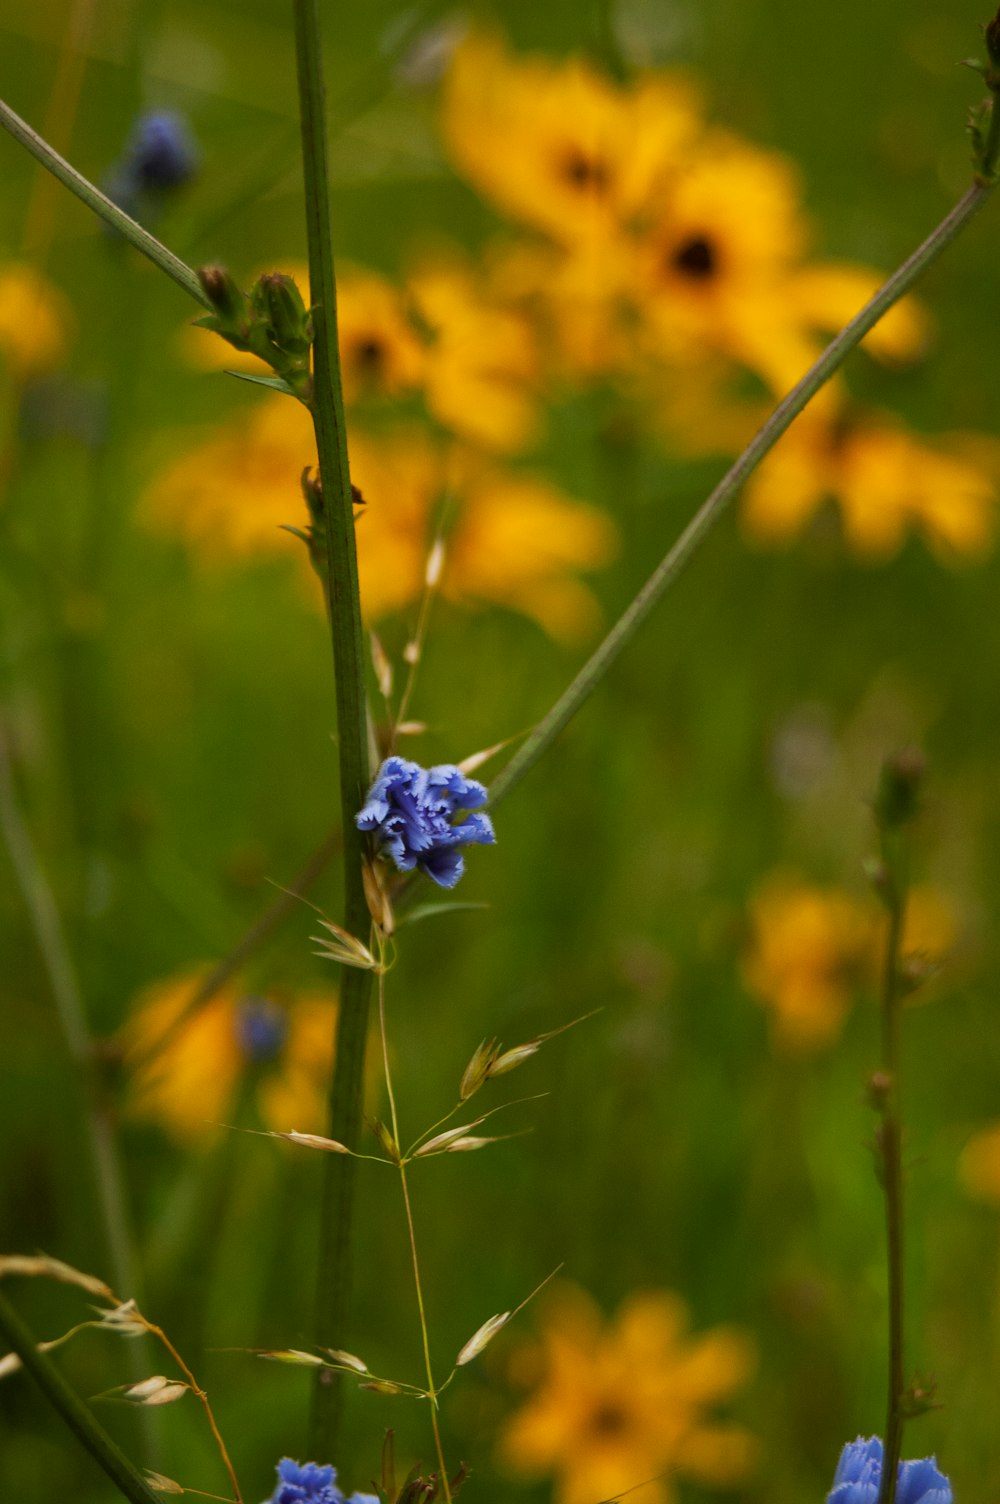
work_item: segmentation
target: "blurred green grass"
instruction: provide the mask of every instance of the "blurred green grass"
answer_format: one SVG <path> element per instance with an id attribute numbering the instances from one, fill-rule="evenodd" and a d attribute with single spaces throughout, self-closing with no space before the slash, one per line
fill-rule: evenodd
<path id="1" fill-rule="evenodd" d="M 873 1002 L 861 1000 L 836 1051 L 803 1068 L 776 1059 L 739 979 L 738 950 L 747 894 L 777 864 L 857 890 L 871 840 L 864 801 L 897 737 L 919 735 L 933 770 L 918 867 L 957 895 L 971 917 L 976 964 L 910 1017 L 911 1366 L 937 1374 L 946 1408 L 912 1426 L 909 1451 L 937 1451 L 961 1498 L 989 1499 L 1000 1486 L 995 1214 L 963 1197 L 954 1169 L 967 1133 L 998 1113 L 1000 1037 L 995 1018 L 1000 635 L 995 607 L 1000 561 L 947 573 L 913 542 L 888 566 L 867 569 L 823 547 L 751 552 L 727 521 L 549 759 L 501 812 L 498 848 L 477 860 L 465 894 L 492 909 L 413 928 L 392 981 L 393 1040 L 406 1121 L 433 1118 L 483 1035 L 515 1040 L 598 1007 L 600 1015 L 550 1046 L 515 1085 L 552 1094 L 524 1111 L 533 1136 L 424 1168 L 416 1188 L 436 1350 L 446 1355 L 560 1261 L 610 1309 L 631 1288 L 668 1285 L 684 1294 L 699 1326 L 739 1320 L 760 1342 L 761 1371 L 734 1408 L 764 1441 L 762 1472 L 732 1498 L 776 1504 L 823 1495 L 841 1442 L 882 1425 L 881 1208 L 864 1143 L 871 1130 L 860 1087 L 877 1049 Z M 183 552 L 132 525 L 133 504 L 164 434 L 246 404 L 249 394 L 216 376 L 190 375 L 175 352 L 184 301 L 61 197 L 49 272 L 71 297 L 79 324 L 72 371 L 107 414 L 101 443 L 25 438 L 4 532 L 2 699 L 20 738 L 26 810 L 62 907 L 95 1031 L 110 1035 L 143 983 L 228 948 L 261 907 L 333 823 L 332 697 L 326 633 L 278 563 L 206 579 Z M 822 251 L 891 268 L 965 183 L 963 117 L 977 81 L 954 65 L 976 49 L 979 6 L 895 1 L 838 6 L 632 3 L 619 11 L 660 62 L 688 64 L 708 86 L 714 118 L 796 158 Z M 307 1344 L 314 1277 L 317 1170 L 252 1139 L 227 1139 L 191 1166 L 151 1128 L 123 1130 L 152 1315 L 189 1341 L 253 1499 L 268 1489 L 275 1458 L 303 1449 L 306 1379 L 218 1348 Z M 291 37 L 283 10 L 242 2 L 98 7 L 71 158 L 98 178 L 117 154 L 138 106 L 183 109 L 204 149 L 200 180 L 160 229 L 189 260 L 220 258 L 242 271 L 301 254 Z M 70 1076 L 35 947 L 5 864 L 0 906 L 7 961 L 0 996 L 0 1247 L 45 1250 L 96 1271 L 104 1258 Z M 475 247 L 493 219 L 435 152 L 430 100 L 395 89 L 378 58 L 403 11 L 389 2 L 338 14 L 328 48 L 335 97 L 374 100 L 337 139 L 337 251 L 394 272 L 411 244 L 442 231 Z M 417 711 L 432 729 L 428 760 L 463 755 L 537 719 L 576 665 L 523 619 L 442 608 L 435 620 Z M 940 330 L 931 359 L 904 376 L 865 371 L 866 395 L 937 431 L 969 427 L 996 434 L 996 206 L 929 276 L 924 292 Z M 620 562 L 595 581 L 609 621 L 629 599 L 715 477 L 711 465 L 668 474 L 662 458 L 602 441 L 583 402 L 561 422 L 550 460 L 567 487 L 615 512 L 625 540 Z M 415 1373 L 417 1334 L 396 1188 L 372 1166 L 362 1175 L 355 1347 L 380 1371 Z M 23 1380 L 0 1387 L 0 1487 L 23 1504 L 59 1497 L 100 1504 L 112 1495 Z M 3 95 L 33 122 L 42 121 L 67 7 L 0 4 Z M 499 1500 L 515 1491 L 492 1467 L 495 1426 L 514 1397 L 492 1357 L 445 1404 L 446 1446 L 474 1464 L 476 1497 Z M 775 736 L 804 707 L 817 707 L 830 729 L 838 773 L 808 799 L 785 798 L 773 777 Z M 356 1488 L 372 1475 L 384 1425 L 397 1426 L 401 1456 L 428 1455 L 424 1416 L 397 1401 L 352 1396 L 341 1473 Z M 601 7 L 508 3 L 495 11 L 518 46 L 602 51 Z M 304 909 L 259 958 L 261 984 L 324 979 Z M 179 1408 L 162 1416 L 164 1472 L 196 1483 L 216 1476 L 198 1419 Z M 16 249 L 35 169 L 5 141 L 0 206 L 4 251 Z M 124 1357 L 94 1337 L 70 1348 L 64 1365 L 85 1394 L 121 1381 Z M 49 1291 L 17 1290 L 24 1311 L 47 1337 L 74 1318 Z M 108 1414 L 110 1427 L 134 1442 L 129 1417 Z M 335 877 L 315 896 L 336 914 Z"/>

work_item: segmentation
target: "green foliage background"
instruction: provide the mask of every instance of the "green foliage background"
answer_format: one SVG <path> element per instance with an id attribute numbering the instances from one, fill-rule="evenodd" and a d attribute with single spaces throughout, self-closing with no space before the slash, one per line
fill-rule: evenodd
<path id="1" fill-rule="evenodd" d="M 761 1474 L 733 1499 L 781 1504 L 823 1497 L 842 1441 L 881 1428 L 884 1360 L 881 1211 L 860 1084 L 877 1051 L 874 999 L 861 998 L 838 1049 L 803 1067 L 772 1055 L 763 1015 L 740 987 L 738 957 L 748 893 L 777 864 L 862 892 L 861 864 L 872 843 L 865 801 L 884 753 L 917 737 L 932 767 L 917 867 L 956 895 L 970 919 L 967 951 L 908 1020 L 910 1366 L 937 1375 L 944 1408 L 912 1426 L 907 1451 L 937 1454 L 968 1504 L 1000 1492 L 996 1214 L 962 1196 L 955 1161 L 968 1135 L 1000 1110 L 998 903 L 1000 552 L 979 567 L 947 572 L 915 541 L 883 568 L 852 563 L 827 529 L 785 552 L 751 551 L 728 519 L 552 755 L 501 810 L 497 851 L 478 854 L 462 895 L 492 908 L 413 928 L 390 988 L 402 1113 L 414 1126 L 437 1115 L 482 1036 L 515 1040 L 602 1009 L 519 1073 L 516 1090 L 551 1093 L 525 1111 L 535 1132 L 483 1154 L 431 1163 L 415 1178 L 435 1349 L 445 1356 L 560 1262 L 608 1308 L 637 1286 L 676 1287 L 701 1326 L 736 1320 L 757 1335 L 761 1368 L 733 1409 L 764 1441 Z M 254 399 L 248 388 L 186 369 L 176 350 L 184 298 L 61 197 L 49 273 L 71 296 L 80 327 L 71 369 L 92 439 L 47 433 L 27 415 L 0 532 L 0 701 L 18 739 L 24 807 L 61 905 L 96 1033 L 113 1034 L 142 984 L 228 948 L 334 821 L 331 676 L 326 632 L 280 563 L 206 577 L 183 550 L 133 525 L 136 494 L 185 424 L 208 423 Z M 979 85 L 955 63 L 976 50 L 983 7 L 970 0 L 844 0 L 836 8 L 789 0 L 631 0 L 622 6 L 509 0 L 494 11 L 518 46 L 607 53 L 617 27 L 659 62 L 688 64 L 709 90 L 714 118 L 800 162 L 822 252 L 892 268 L 967 183 L 963 116 Z M 269 1491 L 275 1458 L 304 1448 L 307 1378 L 224 1349 L 308 1344 L 314 1275 L 317 1166 L 240 1135 L 191 1160 L 134 1123 L 123 1130 L 150 1313 L 173 1333 L 212 1393 L 251 1500 Z M 188 262 L 219 258 L 240 272 L 303 255 L 290 18 L 273 0 L 100 1 L 71 157 L 94 178 L 117 156 L 137 108 L 162 105 L 187 113 L 204 153 L 199 180 L 158 229 Z M 433 135 L 433 96 L 398 88 L 382 58 L 405 12 L 395 0 L 329 9 L 338 252 L 395 273 L 412 243 L 443 231 L 475 248 L 494 220 L 445 164 Z M 98 1273 L 106 1268 L 73 1081 L 21 900 L 0 857 L 0 1248 L 46 1251 Z M 440 609 L 415 710 L 431 727 L 424 760 L 450 760 L 537 720 L 577 665 L 522 618 Z M 923 292 L 940 330 L 931 359 L 904 375 L 853 362 L 855 389 L 929 430 L 997 430 L 998 223 L 996 204 L 930 275 Z M 597 397 L 560 411 L 547 457 L 561 484 L 614 514 L 625 538 L 620 561 L 596 580 L 608 621 L 625 605 L 718 474 L 712 464 L 670 469 L 653 449 L 615 437 Z M 355 1347 L 379 1370 L 415 1375 L 419 1354 L 401 1212 L 391 1176 L 362 1171 Z M 112 1492 L 21 1377 L 0 1387 L 0 1497 L 105 1504 Z M 40 124 L 70 5 L 1 0 L 0 80 L 9 103 Z M 496 1424 L 515 1399 L 492 1356 L 460 1382 L 443 1410 L 448 1453 L 472 1461 L 478 1500 L 514 1495 L 492 1464 Z M 367 1484 L 386 1424 L 397 1427 L 401 1456 L 428 1455 L 424 1415 L 401 1402 L 358 1393 L 351 1400 L 340 1474 L 352 1488 Z M 776 744 L 802 717 L 824 728 L 832 772 L 810 796 L 789 798 L 775 776 Z M 219 1486 L 199 1417 L 181 1405 L 157 1417 L 165 1473 Z M 329 979 L 307 943 L 314 921 L 304 908 L 256 959 L 259 986 Z M 0 247 L 16 253 L 35 167 L 10 141 L 0 142 Z M 123 1381 L 123 1351 L 97 1335 L 66 1352 L 65 1368 L 85 1395 Z M 17 1302 L 43 1336 L 72 1323 L 78 1307 L 62 1292 L 18 1287 Z M 137 1445 L 133 1416 L 105 1411 L 108 1426 Z M 335 877 L 315 894 L 336 915 Z"/>

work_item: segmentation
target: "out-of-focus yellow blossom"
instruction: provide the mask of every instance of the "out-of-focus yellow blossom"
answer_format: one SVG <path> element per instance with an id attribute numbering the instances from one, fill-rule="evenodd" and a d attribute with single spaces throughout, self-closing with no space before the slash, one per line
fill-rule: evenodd
<path id="1" fill-rule="evenodd" d="M 933 446 L 912 435 L 889 416 L 874 414 L 837 418 L 807 413 L 801 417 L 750 479 L 743 494 L 742 521 L 748 535 L 767 542 L 780 542 L 794 536 L 825 501 L 832 498 L 838 504 L 845 538 L 855 553 L 874 562 L 891 557 L 902 545 L 910 527 L 921 531 L 935 554 L 945 562 L 982 555 L 990 545 L 994 533 L 997 487 L 992 477 L 975 462 L 966 458 L 957 444 Z"/>
<path id="2" fill-rule="evenodd" d="M 15 262 L 0 263 L 0 359 L 16 376 L 23 378 L 41 374 L 56 367 L 65 359 L 74 322 L 69 302 L 59 290 L 31 266 Z"/>
<path id="3" fill-rule="evenodd" d="M 407 280 L 417 313 L 432 337 L 425 356 L 424 393 L 428 411 L 448 430 L 494 452 L 511 453 L 526 449 L 538 434 L 537 404 L 532 389 L 538 383 L 539 361 L 532 327 L 524 315 L 490 301 L 480 280 L 456 258 L 448 256 L 421 264 Z"/>
<path id="4" fill-rule="evenodd" d="M 306 994 L 284 1004 L 244 994 L 234 985 L 225 987 L 186 1020 L 177 1023 L 203 977 L 197 972 L 190 972 L 153 984 L 139 996 L 122 1032 L 126 1063 L 136 1062 L 130 1084 L 129 1109 L 136 1117 L 160 1123 L 171 1135 L 187 1141 L 200 1138 L 230 1115 L 243 1081 L 250 1081 L 257 1111 L 264 1125 L 275 1131 L 323 1132 L 325 1095 L 333 1049 L 337 1005 L 331 995 Z"/>
<path id="5" fill-rule="evenodd" d="M 832 337 L 851 320 L 872 297 L 884 280 L 876 270 L 848 263 L 822 263 L 804 266 L 787 281 L 785 292 L 788 306 L 798 312 L 806 325 Z M 862 347 L 881 360 L 893 364 L 911 361 L 924 353 L 930 334 L 930 320 L 922 305 L 908 296 L 893 306 L 864 339 Z"/>
<path id="6" fill-rule="evenodd" d="M 568 250 L 535 241 L 521 241 L 493 247 L 487 258 L 487 281 L 501 301 L 519 307 L 539 331 L 538 344 L 544 355 L 548 373 L 562 381 L 619 374 L 632 368 L 636 357 L 627 303 L 633 289 L 632 261 L 624 242 L 598 247 L 586 245 Z"/>
<path id="7" fill-rule="evenodd" d="M 310 414 L 298 401 L 280 394 L 265 399 L 219 426 L 214 432 L 166 466 L 149 487 L 143 507 L 154 526 L 183 535 L 207 562 L 274 554 L 289 556 L 299 546 L 280 528 L 287 523 L 302 524 L 303 506 L 299 478 L 304 467 L 315 463 L 315 442 Z"/>
<path id="8" fill-rule="evenodd" d="M 756 1440 L 742 1427 L 712 1419 L 708 1412 L 744 1384 L 754 1365 L 753 1349 L 747 1337 L 736 1329 L 721 1327 L 692 1336 L 684 1302 L 672 1292 L 638 1293 L 627 1300 L 610 1323 L 582 1291 L 565 1286 L 551 1298 L 536 1350 L 519 1354 L 520 1365 L 539 1372 L 533 1395 L 507 1423 L 500 1438 L 503 1463 L 521 1475 L 555 1478 L 555 1504 L 590 1504 L 628 1492 L 637 1504 L 669 1504 L 676 1496 L 674 1477 L 687 1477 L 708 1488 L 733 1486 L 745 1480 L 757 1457 Z"/>
<path id="9" fill-rule="evenodd" d="M 808 885 L 787 874 L 775 874 L 761 885 L 749 903 L 750 935 L 742 963 L 743 984 L 769 1011 L 774 1046 L 786 1054 L 811 1055 L 835 1042 L 854 997 L 862 987 L 872 990 L 879 986 L 885 942 L 885 913 L 878 905 L 861 903 L 842 890 Z M 909 893 L 901 945 L 901 956 L 919 958 L 933 964 L 944 960 L 956 942 L 960 923 L 954 904 L 938 887 L 921 883 Z M 907 1000 L 919 1002 L 927 995 L 920 987 Z"/>
<path id="10" fill-rule="evenodd" d="M 718 131 L 705 139 L 673 177 L 646 232 L 639 241 L 635 258 L 639 312 L 669 361 L 679 363 L 712 348 L 759 373 L 774 390 L 784 392 L 810 364 L 813 350 L 800 317 L 793 317 L 785 298 L 788 279 L 805 251 L 806 235 L 796 171 L 786 157 L 754 147 Z"/>
<path id="11" fill-rule="evenodd" d="M 789 876 L 777 875 L 765 882 L 752 897 L 749 908 L 751 935 L 741 964 L 744 986 L 768 1011 L 774 1045 L 785 1054 L 807 1055 L 827 1047 L 837 1038 L 857 988 L 868 969 L 872 936 L 870 911 L 843 892 L 807 885 Z"/>
<path id="12" fill-rule="evenodd" d="M 444 595 L 465 602 L 483 601 L 508 606 L 536 620 L 553 638 L 573 642 L 595 626 L 599 612 L 592 592 L 577 576 L 577 571 L 593 570 L 607 564 L 617 551 L 617 532 L 609 518 L 596 509 L 570 498 L 540 477 L 474 465 L 464 485 L 459 515 L 449 542 L 442 588 Z"/>
<path id="13" fill-rule="evenodd" d="M 673 77 L 642 77 L 627 89 L 615 84 L 577 57 L 559 61 L 536 56 L 514 58 L 495 34 L 473 30 L 457 48 L 444 83 L 442 134 L 454 161 L 481 192 L 512 217 L 541 230 L 562 246 L 610 239 L 649 199 L 657 183 L 688 147 L 700 127 L 697 96 L 689 84 Z"/>
<path id="14" fill-rule="evenodd" d="M 614 555 L 618 534 L 604 514 L 570 498 L 546 482 L 526 474 L 503 471 L 474 457 L 436 447 L 425 433 L 416 430 L 378 436 L 353 433 L 349 443 L 353 479 L 364 499 L 356 524 L 362 607 L 369 621 L 417 600 L 422 590 L 426 562 L 444 506 L 451 523 L 441 592 L 464 603 L 503 604 L 534 618 L 554 636 L 572 639 L 588 629 L 597 614 L 593 595 L 575 574 L 602 566 Z M 292 552 L 298 547 L 281 527 L 304 522 L 299 480 L 303 467 L 316 462 L 309 413 L 289 397 L 269 397 L 169 465 L 148 491 L 144 510 L 152 523 L 188 538 L 209 561 Z M 306 569 L 304 550 L 297 555 Z"/>
<path id="15" fill-rule="evenodd" d="M 1000 1206 L 1000 1122 L 994 1122 L 971 1137 L 963 1149 L 959 1162 L 959 1177 L 965 1191 L 973 1198 Z"/>

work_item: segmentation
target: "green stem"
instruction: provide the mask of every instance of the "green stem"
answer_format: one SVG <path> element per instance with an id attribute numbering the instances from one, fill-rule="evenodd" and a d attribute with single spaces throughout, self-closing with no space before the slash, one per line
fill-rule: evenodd
<path id="1" fill-rule="evenodd" d="M 4 102 L 0 100 L 0 125 L 25 147 L 36 159 L 111 227 L 169 276 L 202 306 L 207 308 L 211 306 L 199 283 L 195 272 L 113 202 L 73 167 Z"/>
<path id="2" fill-rule="evenodd" d="M 125 1185 L 114 1132 L 87 1025 L 84 1007 L 56 904 L 17 802 L 7 746 L 0 727 L 0 835 L 7 850 L 27 910 L 44 965 L 66 1047 L 83 1091 L 87 1143 L 97 1188 L 99 1207 L 115 1285 L 133 1295 L 138 1295 L 135 1267 L 132 1253 Z"/>
<path id="3" fill-rule="evenodd" d="M 0 1331 L 12 1350 L 17 1353 L 24 1367 L 35 1379 L 52 1405 L 125 1498 L 136 1504 L 162 1504 L 161 1496 L 156 1494 L 68 1383 L 57 1366 L 46 1354 L 39 1352 L 36 1339 L 5 1296 L 0 1291 Z"/>
<path id="4" fill-rule="evenodd" d="M 344 926 L 352 935 L 365 936 L 371 927 L 362 879 L 363 842 L 354 822 L 369 782 L 363 643 L 353 515 L 338 348 L 321 30 L 318 0 L 293 0 L 314 340 L 312 409 L 322 485 L 327 557 L 326 583 L 335 665 L 344 867 Z M 315 1340 L 321 1346 L 346 1347 L 355 1166 L 350 1154 L 326 1157 L 322 1204 Z M 341 987 L 330 1109 L 330 1134 L 353 1150 L 357 1146 L 361 1123 L 361 1093 L 371 982 L 369 971 L 350 968 Z M 318 1458 L 335 1456 L 342 1398 L 340 1377 L 322 1369 L 314 1392 L 311 1449 Z"/>
<path id="5" fill-rule="evenodd" d="M 884 1453 L 878 1504 L 894 1504 L 904 1422 L 904 1266 L 901 1076 L 901 1014 L 900 963 L 907 892 L 907 858 L 905 833 L 899 832 L 894 841 L 888 831 L 882 831 L 882 862 L 887 884 L 888 923 L 883 968 L 881 1008 L 882 1037 L 881 1068 L 885 1085 L 878 1136 L 886 1220 L 889 1359 Z"/>
<path id="6" fill-rule="evenodd" d="M 885 283 L 859 314 L 840 332 L 806 374 L 784 398 L 700 508 L 671 549 L 595 652 L 490 786 L 490 805 L 496 805 L 526 776 L 595 689 L 684 568 L 742 486 L 805 407 L 880 319 L 902 298 L 979 211 L 991 193 L 993 184 L 976 183 L 918 248 Z"/>

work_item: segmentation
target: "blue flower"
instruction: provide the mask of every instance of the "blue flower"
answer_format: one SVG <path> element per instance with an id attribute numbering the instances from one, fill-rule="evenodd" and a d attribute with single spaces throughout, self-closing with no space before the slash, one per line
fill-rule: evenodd
<path id="1" fill-rule="evenodd" d="M 390 858 L 401 872 L 418 868 L 442 887 L 452 888 L 464 872 L 464 861 L 459 848 L 471 844 L 492 844 L 496 840 L 491 822 L 484 813 L 469 813 L 486 803 L 487 792 L 483 785 L 467 778 L 454 765 L 439 765 L 428 769 L 395 755 L 384 761 L 355 821 L 360 830 L 374 833 L 380 852 Z"/>
<path id="2" fill-rule="evenodd" d="M 154 190 L 170 189 L 183 185 L 194 176 L 197 166 L 197 154 L 185 121 L 173 112 L 151 112 L 139 116 L 134 125 L 126 152 L 125 167 L 137 187 Z"/>
<path id="3" fill-rule="evenodd" d="M 276 1466 L 279 1481 L 267 1504 L 344 1504 L 344 1496 L 335 1484 L 336 1472 L 332 1466 L 320 1466 L 312 1462 L 301 1465 L 286 1457 Z"/>
<path id="4" fill-rule="evenodd" d="M 882 1443 L 876 1436 L 865 1440 L 859 1436 L 854 1442 L 844 1445 L 826 1504 L 877 1504 L 883 1459 Z M 895 1504 L 953 1504 L 950 1481 L 938 1470 L 935 1457 L 899 1462 Z"/>
<path id="5" fill-rule="evenodd" d="M 288 1033 L 288 1019 L 285 1011 L 269 999 L 258 996 L 246 996 L 241 999 L 237 1006 L 235 1025 L 238 1044 L 245 1056 L 254 1063 L 262 1063 L 275 1059 L 280 1053 Z"/>
<path id="6" fill-rule="evenodd" d="M 321 1466 L 314 1463 L 299 1464 L 286 1457 L 278 1465 L 277 1469 L 279 1481 L 271 1497 L 265 1504 L 379 1504 L 378 1496 L 355 1492 L 347 1500 L 336 1484 L 336 1470 L 331 1466 Z"/>

